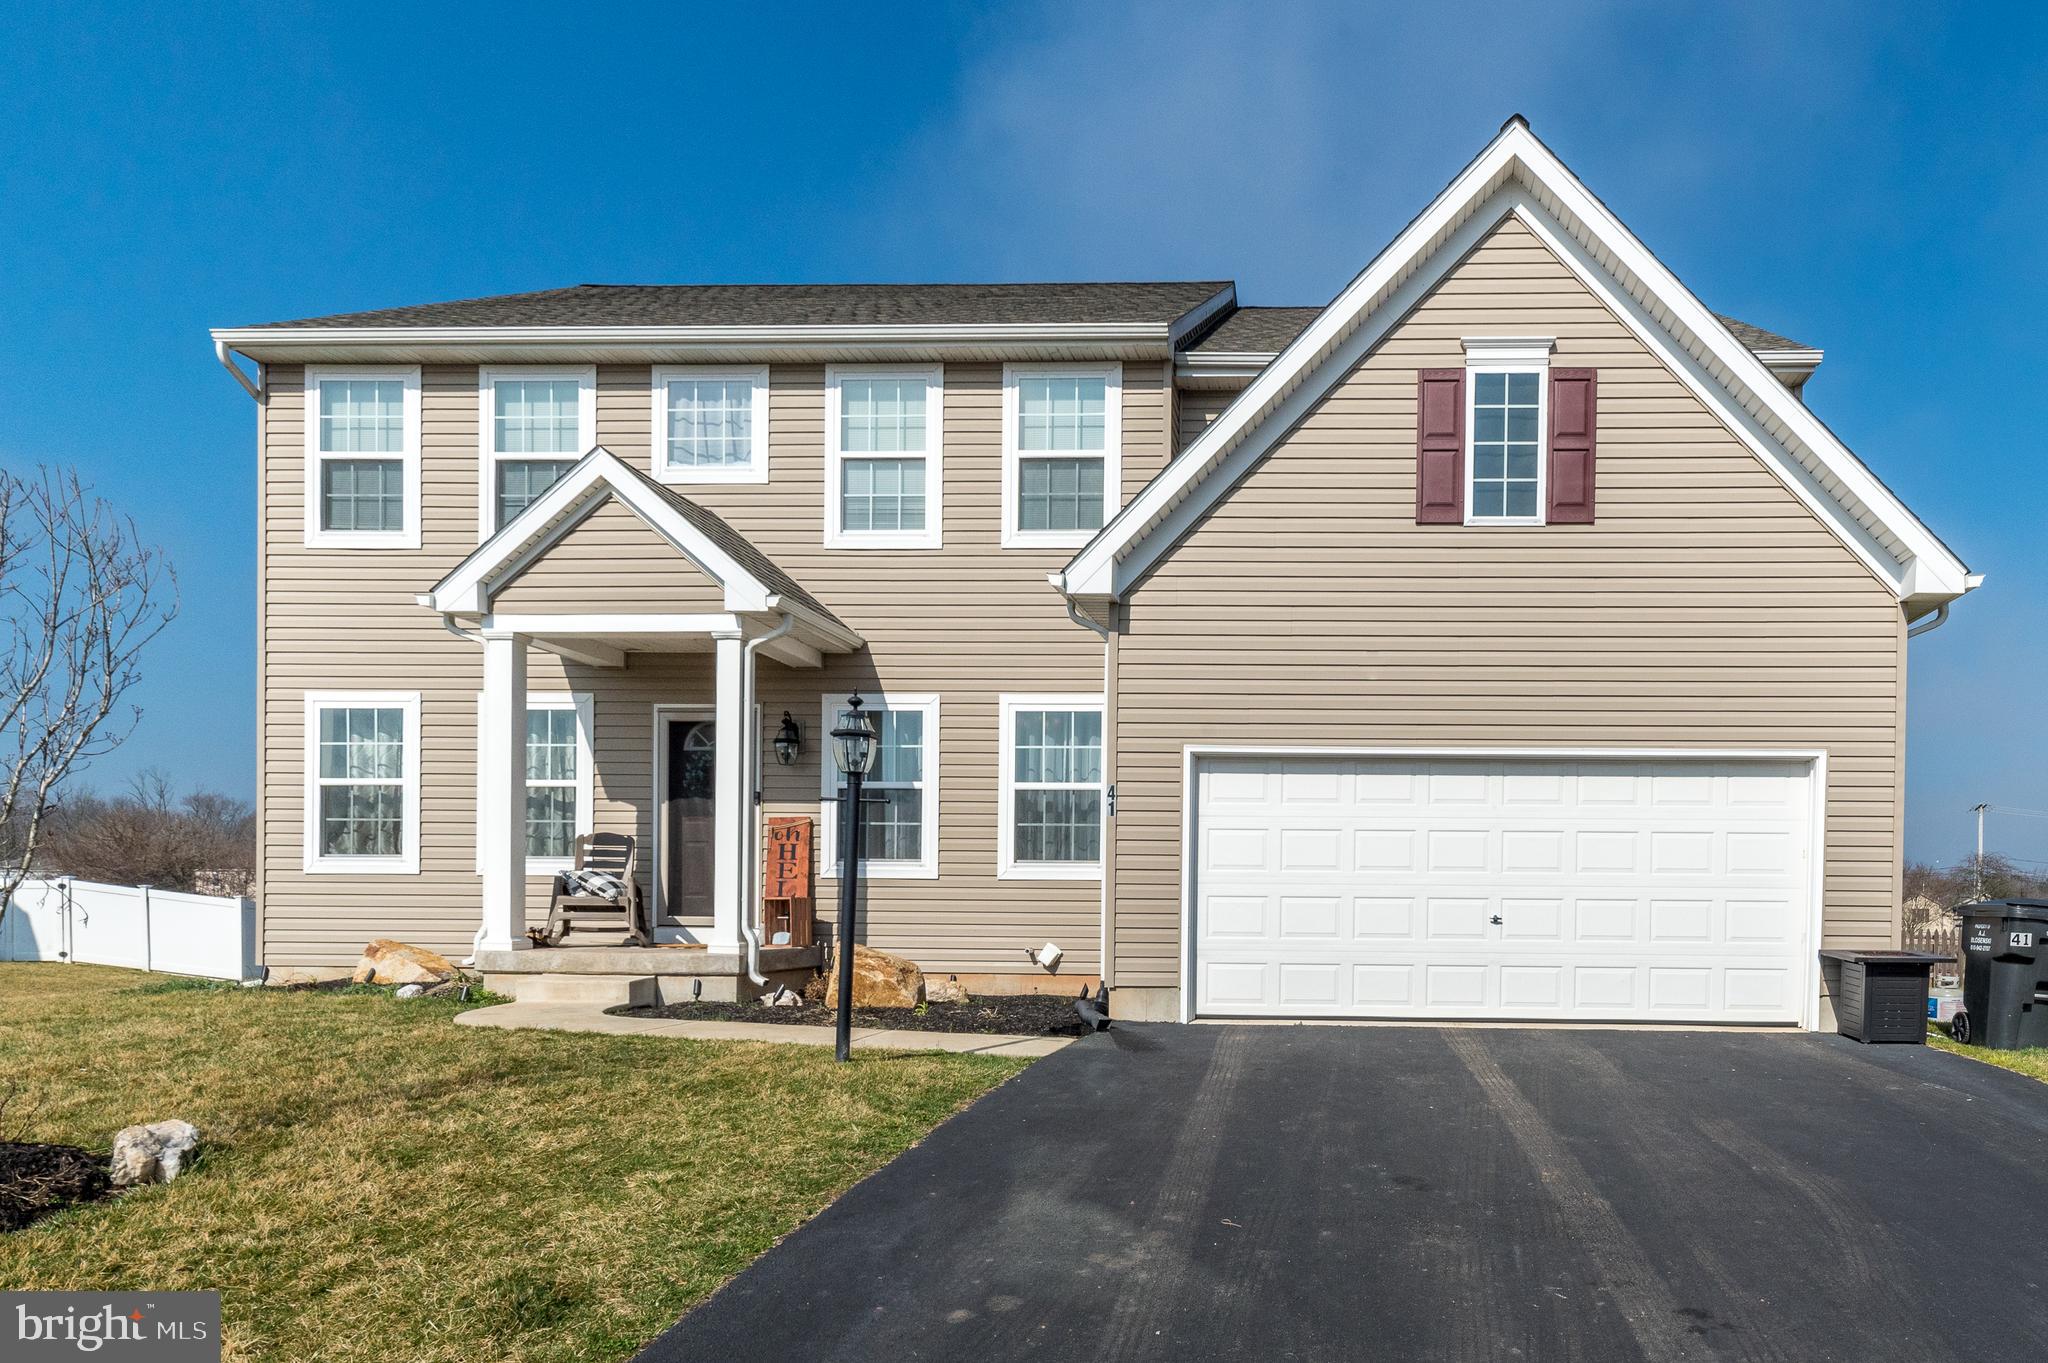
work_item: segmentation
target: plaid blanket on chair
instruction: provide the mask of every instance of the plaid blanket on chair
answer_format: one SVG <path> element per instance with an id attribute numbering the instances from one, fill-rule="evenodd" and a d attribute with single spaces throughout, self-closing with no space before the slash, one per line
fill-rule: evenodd
<path id="1" fill-rule="evenodd" d="M 625 884 L 620 878 L 604 872 L 592 870 L 570 870 L 559 873 L 558 879 L 564 891 L 570 894 L 596 897 L 615 902 L 619 901 L 625 892 Z"/>

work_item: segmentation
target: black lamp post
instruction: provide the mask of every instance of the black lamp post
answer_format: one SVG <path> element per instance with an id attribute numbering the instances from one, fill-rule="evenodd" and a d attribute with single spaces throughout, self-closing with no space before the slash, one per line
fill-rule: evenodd
<path id="1" fill-rule="evenodd" d="M 846 1062 L 850 1057 L 851 1003 L 853 983 L 853 948 L 861 846 L 862 788 L 865 776 L 874 766 L 878 751 L 877 733 L 871 717 L 861 712 L 861 699 L 857 691 L 849 697 L 848 710 L 831 732 L 833 759 L 847 782 L 840 797 L 840 910 L 836 944 L 837 1002 L 835 1017 L 835 1044 L 837 1061 Z"/>

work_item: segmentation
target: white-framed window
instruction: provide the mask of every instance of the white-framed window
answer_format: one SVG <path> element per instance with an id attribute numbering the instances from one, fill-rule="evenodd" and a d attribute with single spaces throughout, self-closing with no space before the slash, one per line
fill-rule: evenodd
<path id="1" fill-rule="evenodd" d="M 1546 519 L 1548 372 L 1551 340 L 1514 338 L 1498 340 L 1465 340 L 1466 378 L 1465 522 L 1469 525 L 1542 525 Z"/>
<path id="2" fill-rule="evenodd" d="M 573 867 L 575 837 L 594 832 L 593 696 L 589 693 L 530 693 L 527 699 L 526 784 L 526 869 L 529 876 L 550 875 Z M 479 825 L 482 817 L 482 793 L 479 789 Z M 482 696 L 477 697 L 481 721 Z"/>
<path id="3" fill-rule="evenodd" d="M 769 370 L 767 366 L 658 366 L 653 370 L 652 475 L 664 483 L 765 483 L 768 479 L 768 424 Z"/>
<path id="4" fill-rule="evenodd" d="M 1120 506 L 1121 424 L 1121 365 L 1005 365 L 1003 401 L 1003 503 L 1002 544 L 1006 547 L 1076 547 L 1086 544 Z"/>
<path id="5" fill-rule="evenodd" d="M 487 366 L 479 371 L 479 537 L 488 538 L 563 475 L 595 444 L 596 366 Z"/>
<path id="6" fill-rule="evenodd" d="M 864 782 L 862 875 L 880 878 L 937 878 L 938 872 L 939 749 L 939 698 L 935 695 L 890 695 L 863 702 L 863 713 L 872 717 L 878 732 L 879 749 L 875 766 Z M 829 754 L 829 734 L 846 712 L 843 694 L 823 698 L 819 735 L 824 754 L 821 764 L 821 865 L 829 876 L 838 876 L 841 775 Z"/>
<path id="7" fill-rule="evenodd" d="M 420 545 L 420 371 L 418 367 L 307 367 L 304 378 L 305 500 L 304 543 L 310 548 L 417 549 Z"/>
<path id="8" fill-rule="evenodd" d="M 937 548 L 942 546 L 942 448 L 943 367 L 829 366 L 826 372 L 826 414 L 825 543 L 832 548 Z"/>
<path id="9" fill-rule="evenodd" d="M 1104 704 L 1102 695 L 1003 695 L 1000 702 L 1001 804 L 999 814 L 999 877 L 1022 879 L 1090 879 L 1100 877 L 1105 806 Z"/>
<path id="10" fill-rule="evenodd" d="M 306 692 L 304 699 L 304 869 L 311 874 L 416 874 L 418 870 L 419 818 L 420 696 L 418 692 Z"/>

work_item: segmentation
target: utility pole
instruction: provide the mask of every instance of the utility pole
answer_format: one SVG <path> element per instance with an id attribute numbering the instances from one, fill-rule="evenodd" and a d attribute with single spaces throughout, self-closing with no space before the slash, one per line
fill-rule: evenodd
<path id="1" fill-rule="evenodd" d="M 1984 816 L 1989 807 L 1988 803 L 1979 803 L 1972 808 L 1976 816 L 1976 847 L 1974 900 L 1981 903 L 1985 898 L 1984 863 Z"/>

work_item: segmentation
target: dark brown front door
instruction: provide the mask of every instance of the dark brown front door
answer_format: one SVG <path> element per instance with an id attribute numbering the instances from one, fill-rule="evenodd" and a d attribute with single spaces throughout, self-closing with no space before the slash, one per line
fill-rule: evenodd
<path id="1" fill-rule="evenodd" d="M 680 920 L 709 920 L 712 915 L 714 833 L 715 728 L 710 720 L 675 720 L 667 725 L 667 780 L 663 811 L 664 906 L 667 917 Z"/>

